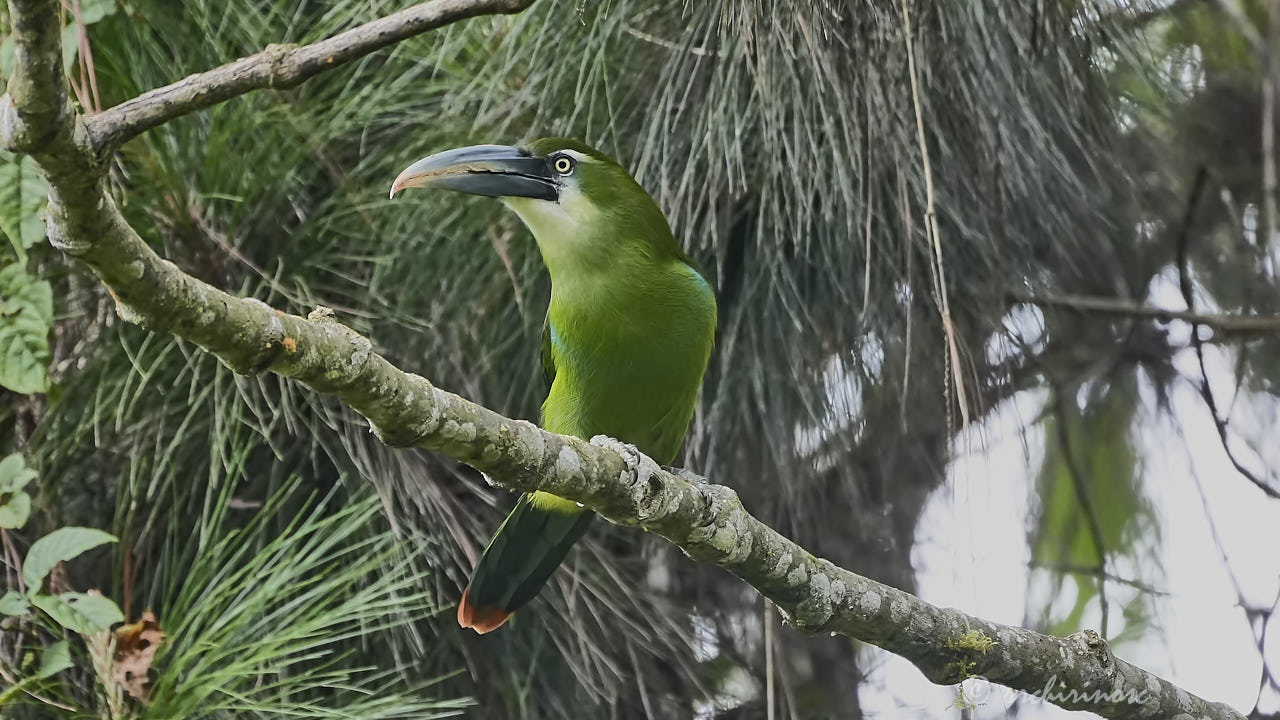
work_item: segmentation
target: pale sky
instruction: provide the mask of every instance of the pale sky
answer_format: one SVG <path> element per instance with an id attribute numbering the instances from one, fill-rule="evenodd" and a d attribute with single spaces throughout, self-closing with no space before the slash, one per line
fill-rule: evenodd
<path id="1" fill-rule="evenodd" d="M 1224 553 L 1249 603 L 1272 607 L 1280 593 L 1280 504 L 1237 474 L 1221 446 L 1209 413 L 1195 388 L 1184 381 L 1172 390 L 1172 416 L 1154 414 L 1150 384 L 1142 389 L 1147 408 L 1135 433 L 1143 467 L 1143 488 L 1157 515 L 1161 568 L 1110 566 L 1114 574 L 1138 579 L 1165 593 L 1154 598 L 1155 622 L 1135 640 L 1114 647 L 1117 654 L 1208 699 L 1226 702 L 1246 714 L 1253 707 L 1259 686 L 1261 659 L 1224 562 Z M 947 483 L 933 495 L 920 520 L 913 554 L 920 596 L 935 604 L 954 607 L 993 621 L 1022 626 L 1040 610 L 1047 588 L 1031 586 L 1029 535 L 1034 521 L 1028 494 L 1043 457 L 1044 431 L 1034 423 L 1046 400 L 1043 392 L 1023 392 L 1003 404 L 982 423 L 959 436 L 958 448 L 970 450 L 951 465 Z M 859 698 L 868 718 L 958 718 L 955 689 L 932 685 L 906 660 L 873 648 L 865 656 L 864 667 L 873 668 Z M 1070 713 L 1001 687 L 972 689 L 984 698 L 974 718 L 1005 718 L 1017 699 L 1019 719 L 1096 718 L 1090 713 Z M 1216 348 L 1209 348 L 1209 374 L 1220 398 L 1230 398 L 1233 385 L 1231 359 Z M 1150 302 L 1168 308 L 1184 308 L 1175 284 L 1167 275 L 1154 285 Z M 1118 604 L 1139 591 L 1108 583 L 1113 634 L 1122 627 Z M 1191 349 L 1180 351 L 1175 364 L 1186 377 L 1199 376 Z M 1266 650 L 1272 668 L 1280 667 L 1280 628 L 1273 628 Z M 1176 322 L 1171 330 L 1174 343 L 1186 343 L 1190 327 Z M 1280 699 L 1272 693 L 1263 694 L 1262 711 L 1280 711 Z M 1087 626 L 1097 629 L 1101 613 L 1096 602 L 1084 618 Z M 1075 602 L 1072 591 L 1054 600 L 1066 610 Z M 1248 413 L 1236 411 L 1232 422 L 1247 423 Z M 1037 315 L 1018 318 L 1019 325 L 1040 321 Z M 1222 544 L 1215 544 L 1213 526 Z"/>

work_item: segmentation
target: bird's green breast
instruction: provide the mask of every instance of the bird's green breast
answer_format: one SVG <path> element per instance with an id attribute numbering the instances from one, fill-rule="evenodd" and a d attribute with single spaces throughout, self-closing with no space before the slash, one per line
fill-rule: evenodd
<path id="1" fill-rule="evenodd" d="M 533 232 L 553 284 L 547 331 L 555 376 L 543 408 L 542 425 L 552 431 L 584 437 L 606 435 L 631 444 L 661 463 L 673 462 L 685 435 L 712 347 L 717 314 L 714 296 L 707 281 L 684 260 L 664 216 L 650 197 L 619 166 L 584 161 L 560 189 L 557 203 L 517 198 L 503 199 Z"/>
<path id="2" fill-rule="evenodd" d="M 556 374 L 543 408 L 543 426 L 552 431 L 586 437 L 603 434 L 631 444 L 660 463 L 671 463 L 678 452 L 689 423 L 713 341 L 716 311 L 714 297 L 707 282 L 682 259 L 633 257 L 606 272 L 552 273 L 553 291 L 548 316 L 549 343 Z"/>

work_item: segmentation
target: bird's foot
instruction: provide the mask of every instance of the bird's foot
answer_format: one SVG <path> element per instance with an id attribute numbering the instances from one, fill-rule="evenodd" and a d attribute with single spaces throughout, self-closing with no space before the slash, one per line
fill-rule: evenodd
<path id="1" fill-rule="evenodd" d="M 621 455 L 626 465 L 623 477 L 619 478 L 631 488 L 631 494 L 642 529 L 644 521 L 663 515 L 669 510 L 667 498 L 658 475 L 662 468 L 657 462 L 638 450 L 635 446 L 604 435 L 598 435 L 591 438 L 591 444 L 599 447 L 611 449 Z"/>
<path id="2" fill-rule="evenodd" d="M 649 476 L 661 468 L 658 464 L 639 451 L 636 446 L 605 435 L 596 435 L 589 440 L 592 445 L 613 450 L 622 456 L 632 477 L 630 482 L 634 483 Z"/>

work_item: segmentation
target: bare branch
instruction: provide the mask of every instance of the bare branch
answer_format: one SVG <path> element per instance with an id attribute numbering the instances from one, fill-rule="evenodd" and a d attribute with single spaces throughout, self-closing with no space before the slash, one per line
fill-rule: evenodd
<path id="1" fill-rule="evenodd" d="M 1228 417 L 1221 413 L 1209 380 L 1204 349 L 1204 343 L 1199 334 L 1200 321 L 1192 321 L 1191 341 L 1194 348 L 1200 373 L 1198 389 L 1215 425 L 1223 450 L 1237 472 L 1271 497 L 1280 497 L 1280 488 L 1273 487 L 1266 479 L 1253 472 L 1238 459 L 1232 448 L 1228 431 Z M 1195 175 L 1183 220 L 1176 238 L 1176 257 L 1180 291 L 1189 311 L 1195 311 L 1195 296 L 1189 265 L 1190 229 L 1203 194 L 1208 186 L 1209 174 L 1206 168 L 1200 167 Z"/>
<path id="2" fill-rule="evenodd" d="M 1062 639 L 940 608 L 822 560 L 748 514 L 733 490 L 683 472 L 660 469 L 653 461 L 604 439 L 585 440 L 545 432 L 529 422 L 509 419 L 400 370 L 372 349 L 372 343 L 319 309 L 306 318 L 284 313 L 253 299 L 238 298 L 191 277 L 157 255 L 125 221 L 104 182 L 100 156 L 83 122 L 70 108 L 60 76 L 56 7 L 51 0 L 10 0 L 20 72 L 0 106 L 0 144 L 31 153 L 49 183 L 48 231 L 52 242 L 90 267 L 113 293 L 121 318 L 194 341 L 239 373 L 274 372 L 336 396 L 367 418 L 373 431 L 390 446 L 418 446 L 447 454 L 485 472 L 509 490 L 544 490 L 584 504 L 620 525 L 642 526 L 677 545 L 694 560 L 714 563 L 743 579 L 776 604 L 798 630 L 835 633 L 873 643 L 913 661 L 933 682 L 954 683 L 975 675 L 1038 695 L 1065 708 L 1091 710 L 1110 718 L 1189 717 L 1242 720 L 1242 715 L 1225 705 L 1206 701 L 1113 655 L 1106 642 L 1090 630 Z M 175 105 L 154 99 L 132 105 L 141 115 L 123 114 L 116 140 L 193 109 L 262 85 L 229 80 L 206 86 L 219 96 L 193 94 Z M 481 12 L 509 11 L 515 4 L 480 1 L 447 0 L 461 18 Z M 395 41 L 356 29 L 338 37 L 374 37 L 363 48 Z M 45 135 L 32 132 L 37 119 L 54 121 Z M 300 49 L 283 54 L 296 59 L 318 57 Z M 311 59 L 298 64 L 311 74 L 320 70 Z"/>
<path id="3" fill-rule="evenodd" d="M 517 13 L 532 5 L 535 0 L 431 0 L 364 24 L 330 38 L 308 45 L 272 45 L 258 53 L 148 92 L 86 119 L 92 145 L 100 153 L 105 153 L 141 133 L 182 115 L 211 106 L 257 89 L 279 89 L 292 87 L 317 74 L 412 37 L 457 21 L 481 15 Z"/>
<path id="4" fill-rule="evenodd" d="M 1120 6 L 1115 10 L 1102 17 L 1103 21 L 1110 20 L 1123 27 L 1130 28 L 1141 28 L 1153 22 L 1170 18 L 1175 18 L 1187 11 L 1204 4 L 1206 0 L 1174 0 L 1166 4 L 1162 4 L 1139 11 L 1129 6 Z"/>
<path id="5" fill-rule="evenodd" d="M 1178 311 L 1143 305 L 1123 299 L 1066 294 L 1058 295 L 1033 294 L 1010 294 L 1011 300 L 1043 307 L 1053 307 L 1083 312 L 1152 319 L 1165 322 L 1176 320 L 1210 327 L 1215 333 L 1234 336 L 1280 334 L 1280 315 L 1266 315 L 1209 314 L 1190 311 Z"/>

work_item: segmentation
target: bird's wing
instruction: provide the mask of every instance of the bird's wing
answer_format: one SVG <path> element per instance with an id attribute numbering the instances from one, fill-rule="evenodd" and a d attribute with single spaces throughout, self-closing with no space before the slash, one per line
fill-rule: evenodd
<path id="1" fill-rule="evenodd" d="M 542 334 L 541 355 L 541 361 L 546 387 L 549 390 L 556 376 L 556 370 L 552 347 L 551 328 L 548 311 L 548 316 L 544 321 L 544 325 Z"/>

